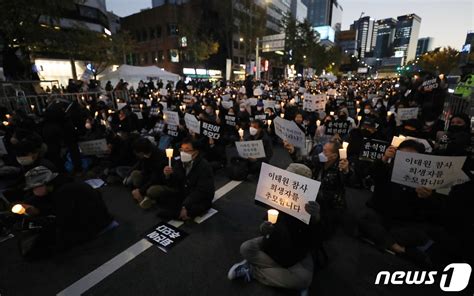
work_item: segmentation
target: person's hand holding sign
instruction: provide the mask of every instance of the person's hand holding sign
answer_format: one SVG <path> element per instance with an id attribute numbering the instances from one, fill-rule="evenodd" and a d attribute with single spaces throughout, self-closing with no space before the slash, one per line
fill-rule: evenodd
<path id="1" fill-rule="evenodd" d="M 316 219 L 317 222 L 320 218 L 320 205 L 315 201 L 309 201 L 309 202 L 305 204 L 305 208 L 306 212 Z"/>
<path id="2" fill-rule="evenodd" d="M 132 194 L 133 198 L 139 202 L 140 202 L 144 199 L 143 198 L 139 190 L 140 189 L 134 189 L 132 192 Z"/>
<path id="3" fill-rule="evenodd" d="M 433 192 L 431 189 L 424 187 L 420 187 L 416 188 L 417 197 L 422 198 L 427 198 L 431 196 Z"/>
<path id="4" fill-rule="evenodd" d="M 346 159 L 340 159 L 339 164 L 339 170 L 344 174 L 350 173 L 349 172 L 349 161 Z"/>
<path id="5" fill-rule="evenodd" d="M 384 156 L 383 155 L 382 160 L 384 163 L 388 163 L 389 161 L 389 159 L 393 159 L 395 156 L 397 149 L 397 148 L 393 146 L 389 146 L 386 150 Z"/>
<path id="6" fill-rule="evenodd" d="M 291 144 L 286 141 L 284 141 L 283 144 L 285 149 L 291 154 L 293 154 L 295 150 L 295 149 L 294 145 Z"/>

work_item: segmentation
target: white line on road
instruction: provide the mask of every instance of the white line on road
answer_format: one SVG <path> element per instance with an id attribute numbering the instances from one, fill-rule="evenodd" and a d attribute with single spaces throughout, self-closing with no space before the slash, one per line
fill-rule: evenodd
<path id="1" fill-rule="evenodd" d="M 152 246 L 154 245 L 145 239 L 142 239 L 133 245 L 96 269 L 57 294 L 57 296 L 76 296 L 80 295 L 96 285 L 110 275 L 129 262 Z M 221 198 L 226 194 L 242 183 L 242 181 L 230 181 L 215 192 L 215 196 L 213 202 Z M 173 220 L 168 222 L 172 226 L 179 227 L 183 224 L 182 221 Z M 201 223 L 216 213 L 215 209 L 210 215 L 204 215 L 198 223 Z"/>

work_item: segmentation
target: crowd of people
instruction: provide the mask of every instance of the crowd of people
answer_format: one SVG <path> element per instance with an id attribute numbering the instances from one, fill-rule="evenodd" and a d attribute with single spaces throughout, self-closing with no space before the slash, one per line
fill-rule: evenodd
<path id="1" fill-rule="evenodd" d="M 229 280 L 243 277 L 248 281 L 254 279 L 266 285 L 304 291 L 310 286 L 313 276 L 314 263 L 319 263 L 324 244 L 349 218 L 357 222 L 359 235 L 382 250 L 388 250 L 424 267 L 433 265 L 471 260 L 474 243 L 472 160 L 470 120 L 467 114 L 445 114 L 444 99 L 447 93 L 442 77 L 422 77 L 375 80 L 353 80 L 343 79 L 332 82 L 318 79 L 255 81 L 250 77 L 242 83 L 179 82 L 175 85 L 142 81 L 127 101 L 85 96 L 77 101 L 66 101 L 52 97 L 41 114 L 36 110 L 0 108 L 1 128 L 6 153 L 0 161 L 1 190 L 9 206 L 20 204 L 30 219 L 39 218 L 48 225 L 22 253 L 28 256 L 48 254 L 93 238 L 117 225 L 102 200 L 101 194 L 80 180 L 99 177 L 111 184 L 123 184 L 142 209 L 156 208 L 159 217 L 186 221 L 205 214 L 211 207 L 214 196 L 214 173 L 225 170 L 232 180 L 245 180 L 250 175 L 258 177 L 262 163 L 269 163 L 276 149 L 282 148 L 293 159 L 287 171 L 320 181 L 321 185 L 316 201 L 307 203 L 305 209 L 312 217 L 308 225 L 283 212 L 275 225 L 266 221 L 259 227 L 263 235 L 245 242 L 239 247 L 244 261 L 232 266 L 228 274 Z M 468 156 L 462 170 L 471 180 L 454 186 L 447 192 L 440 193 L 422 186 L 414 188 L 390 182 L 396 151 L 447 156 Z M 304 132 L 307 150 L 278 137 L 274 122 L 277 117 L 293 122 Z M 364 212 L 352 218 L 347 209 L 347 186 L 366 190 L 371 196 Z M 236 141 L 262 140 L 266 157 L 244 158 L 232 152 Z M 189 114 L 198 120 L 220 128 L 217 136 L 197 132 L 188 126 L 184 117 Z M 78 142 L 106 140 L 106 150 L 100 155 L 83 155 Z M 386 142 L 387 147 L 378 158 L 362 157 L 364 143 L 370 140 Z M 303 108 L 305 94 L 327 94 L 325 105 L 319 111 Z M 404 120 L 397 115 L 401 109 L 418 107 L 418 113 L 412 118 Z M 178 112 L 179 125 L 169 124 L 166 111 Z M 411 137 L 396 147 L 390 144 L 393 138 L 401 135 Z M 108 90 L 127 90 L 126 82 L 121 81 L 114 87 L 108 82 Z M 347 128 L 332 133 L 334 123 L 347 123 Z M 340 158 L 339 151 L 348 142 L 347 158 Z M 172 157 L 164 152 L 173 147 Z M 424 83 L 435 80 L 436 86 Z"/>

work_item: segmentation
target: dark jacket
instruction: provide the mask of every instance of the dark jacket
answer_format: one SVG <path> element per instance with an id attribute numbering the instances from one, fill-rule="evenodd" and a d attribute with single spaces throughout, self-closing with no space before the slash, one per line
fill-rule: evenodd
<path id="1" fill-rule="evenodd" d="M 186 208 L 189 216 L 193 218 L 205 213 L 211 207 L 215 192 L 213 171 L 209 163 L 200 154 L 193 160 L 191 170 L 187 176 L 186 171 L 181 161 L 177 161 L 172 164 L 173 169 L 173 173 L 166 181 L 167 185 L 179 190 L 182 198 L 182 206 Z"/>
<path id="2" fill-rule="evenodd" d="M 150 186 L 155 185 L 161 185 L 165 184 L 165 177 L 163 171 L 164 167 L 168 165 L 167 159 L 165 153 L 157 148 L 154 148 L 150 157 L 151 158 L 145 158 L 138 160 L 137 164 L 130 171 L 139 170 L 142 174 L 142 184 L 139 190 L 142 195 L 145 196 L 147 191 Z"/>

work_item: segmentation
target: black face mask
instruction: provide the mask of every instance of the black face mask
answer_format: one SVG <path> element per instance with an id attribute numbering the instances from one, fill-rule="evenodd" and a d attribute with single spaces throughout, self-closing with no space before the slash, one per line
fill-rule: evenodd
<path id="1" fill-rule="evenodd" d="M 465 129 L 465 127 L 463 126 L 452 125 L 448 128 L 448 132 L 453 133 L 459 133 L 464 131 Z"/>

